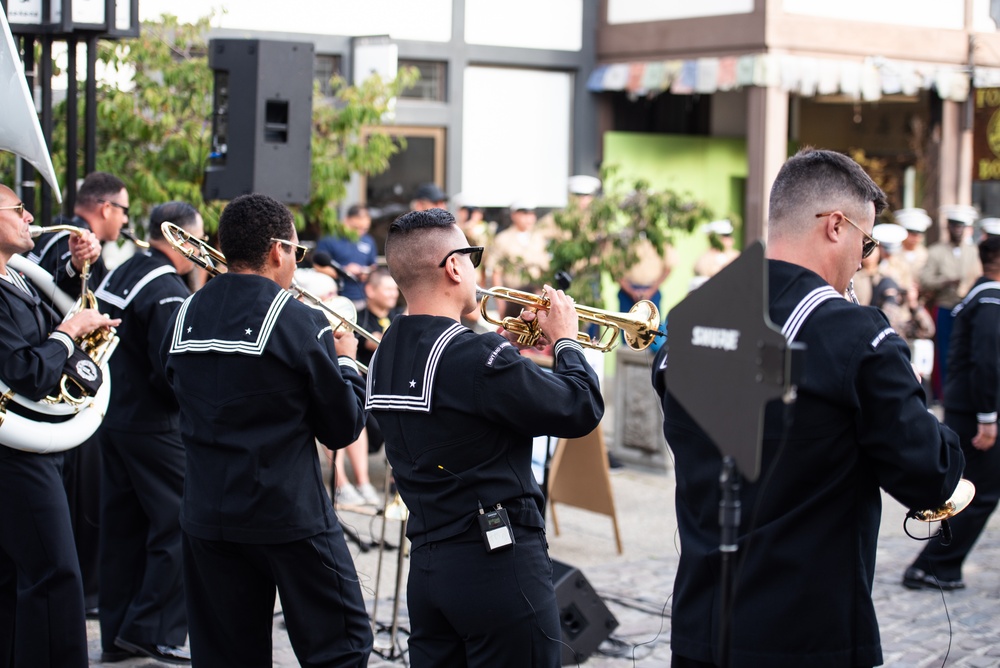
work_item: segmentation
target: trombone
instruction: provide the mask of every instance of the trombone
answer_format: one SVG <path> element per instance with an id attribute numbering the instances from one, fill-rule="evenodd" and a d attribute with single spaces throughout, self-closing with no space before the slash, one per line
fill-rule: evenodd
<path id="1" fill-rule="evenodd" d="M 167 242 L 176 250 L 214 276 L 225 273 L 227 267 L 225 256 L 204 240 L 195 236 L 173 223 L 167 221 L 161 224 L 161 230 Z M 356 323 L 357 312 L 352 302 L 348 298 L 340 297 L 325 301 L 304 289 L 293 281 L 289 291 L 306 301 L 312 306 L 324 312 L 334 329 L 343 326 L 378 346 L 379 339 Z M 367 373 L 367 366 L 356 362 L 357 366 L 363 373 Z"/>
<path id="2" fill-rule="evenodd" d="M 660 319 L 657 307 L 649 300 L 639 300 L 627 313 L 615 312 L 579 305 L 575 307 L 580 320 L 605 328 L 595 341 L 586 332 L 578 332 L 577 339 L 582 345 L 603 352 L 608 352 L 615 348 L 619 342 L 618 333 L 622 333 L 628 346 L 634 350 L 644 350 L 653 343 L 656 337 L 666 335 L 659 329 Z M 527 308 L 547 311 L 551 302 L 547 297 L 504 287 L 486 289 L 477 287 L 477 297 L 480 301 L 480 311 L 487 322 L 518 335 L 518 344 L 528 346 L 535 345 L 542 334 L 536 319 L 527 323 L 519 317 L 508 316 L 499 321 L 491 318 L 487 311 L 487 305 L 490 298 L 511 302 Z"/>

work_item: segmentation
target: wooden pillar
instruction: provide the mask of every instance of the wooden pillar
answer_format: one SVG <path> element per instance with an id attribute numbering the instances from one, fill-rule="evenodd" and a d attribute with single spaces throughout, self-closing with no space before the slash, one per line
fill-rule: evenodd
<path id="1" fill-rule="evenodd" d="M 777 88 L 751 87 L 747 89 L 748 102 L 747 125 L 747 152 L 748 168 L 746 202 L 746 217 L 744 231 L 744 245 L 760 239 L 766 239 L 766 226 L 770 188 L 777 173 L 787 158 L 788 148 L 789 99 L 787 93 Z"/>
<path id="2" fill-rule="evenodd" d="M 945 100 L 942 103 L 942 116 L 940 130 L 940 138 L 938 180 L 938 205 L 971 204 L 972 180 L 972 133 L 971 124 L 965 122 L 966 109 L 964 103 Z M 946 238 L 946 223 L 938 214 L 935 219 L 942 234 L 942 238 Z"/>

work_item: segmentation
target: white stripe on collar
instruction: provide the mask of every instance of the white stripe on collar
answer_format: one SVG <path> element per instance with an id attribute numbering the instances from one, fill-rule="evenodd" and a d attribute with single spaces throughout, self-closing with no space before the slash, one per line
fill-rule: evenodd
<path id="1" fill-rule="evenodd" d="M 176 273 L 175 268 L 171 265 L 164 265 L 151 271 L 133 285 L 128 295 L 124 297 L 115 294 L 108 291 L 106 287 L 114 274 L 120 267 L 109 272 L 95 292 L 95 297 L 121 309 L 125 309 L 140 291 L 156 278 L 167 274 Z"/>
<path id="2" fill-rule="evenodd" d="M 281 310 L 292 296 L 290 292 L 282 290 L 276 294 L 267 311 L 254 341 L 215 339 L 183 339 L 187 311 L 194 295 L 185 300 L 179 310 L 171 342 L 170 354 L 215 352 L 224 353 L 236 353 L 254 356 L 261 355 L 274 328 Z"/>
<path id="3" fill-rule="evenodd" d="M 376 359 L 379 354 L 378 348 L 373 356 L 369 369 L 366 392 L 366 410 L 379 409 L 385 410 L 408 411 L 429 413 L 431 409 L 431 398 L 437 370 L 445 348 L 457 336 L 468 329 L 459 323 L 455 323 L 446 329 L 437 339 L 432 346 L 426 361 L 419 396 L 391 394 L 374 394 Z"/>
<path id="4" fill-rule="evenodd" d="M 994 281 L 988 281 L 977 286 L 972 289 L 959 304 L 954 307 L 951 313 L 953 317 L 958 315 L 981 291 L 989 289 L 1000 289 L 1000 282 Z"/>
<path id="5" fill-rule="evenodd" d="M 805 322 L 815 309 L 825 301 L 835 298 L 844 298 L 833 287 L 826 285 L 815 289 L 806 295 L 793 310 L 781 330 L 786 339 L 790 343 L 794 341 Z"/>

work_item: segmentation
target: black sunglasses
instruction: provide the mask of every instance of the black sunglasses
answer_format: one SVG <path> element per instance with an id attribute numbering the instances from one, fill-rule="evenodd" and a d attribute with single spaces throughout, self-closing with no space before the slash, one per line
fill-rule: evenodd
<path id="1" fill-rule="evenodd" d="M 439 268 L 443 268 L 448 258 L 454 254 L 468 254 L 474 268 L 478 268 L 481 262 L 484 250 L 483 246 L 473 246 L 450 251 L 439 264 Z"/>
<path id="2" fill-rule="evenodd" d="M 864 238 L 862 244 L 862 259 L 868 258 L 880 245 L 878 241 L 853 221 L 841 213 L 842 218 L 863 234 Z M 816 218 L 821 218 L 829 216 L 837 212 L 816 214 Z"/>
<path id="3" fill-rule="evenodd" d="M 125 216 L 129 216 L 129 207 L 110 200 L 98 199 L 97 202 L 107 203 L 122 210 L 122 211 Z"/>

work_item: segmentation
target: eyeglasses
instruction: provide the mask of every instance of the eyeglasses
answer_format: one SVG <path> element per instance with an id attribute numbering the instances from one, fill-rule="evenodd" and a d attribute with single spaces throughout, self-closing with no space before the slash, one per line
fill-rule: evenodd
<path id="1" fill-rule="evenodd" d="M 129 207 L 125 206 L 113 201 L 101 199 L 97 199 L 98 202 L 107 203 L 121 210 L 125 216 L 129 216 Z"/>
<path id="2" fill-rule="evenodd" d="M 303 261 L 309 249 L 306 247 L 284 239 L 271 238 L 270 241 L 279 243 L 293 248 L 295 255 L 295 262 L 300 263 Z"/>
<path id="3" fill-rule="evenodd" d="M 484 248 L 483 246 L 477 246 L 473 247 L 468 247 L 450 251 L 440 263 L 438 268 L 443 268 L 448 258 L 454 254 L 468 254 L 474 268 L 478 268 L 483 256 Z"/>
<path id="4" fill-rule="evenodd" d="M 0 207 L 0 210 L 11 210 L 16 211 L 17 216 L 23 216 L 26 206 L 23 202 L 22 202 L 14 206 Z"/>
<path id="5" fill-rule="evenodd" d="M 874 238 L 841 212 L 842 218 L 861 232 L 865 238 L 862 245 L 862 259 L 869 257 L 879 246 L 879 241 Z M 822 218 L 830 216 L 838 212 L 830 212 L 826 213 L 816 214 L 816 218 Z"/>

